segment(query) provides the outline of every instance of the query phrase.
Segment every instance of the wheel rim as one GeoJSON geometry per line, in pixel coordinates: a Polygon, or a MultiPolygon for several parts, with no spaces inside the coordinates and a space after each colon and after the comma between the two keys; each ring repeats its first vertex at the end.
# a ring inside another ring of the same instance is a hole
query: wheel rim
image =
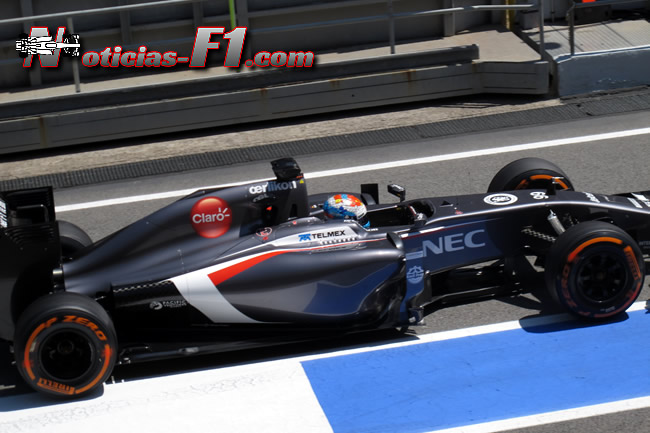
{"type": "Polygon", "coordinates": [[[44,372],[50,377],[55,380],[63,382],[69,382],[82,377],[90,371],[93,365],[94,353],[94,349],[87,336],[80,332],[69,330],[62,330],[48,336],[41,345],[39,352],[39,358],[40,364],[44,372]]]}
{"type": "MultiPolygon", "coordinates": [[[[530,189],[547,189],[553,180],[556,176],[545,174],[539,174],[535,175],[527,176],[517,181],[514,187],[515,190],[530,189]]],[[[567,180],[559,180],[557,188],[561,190],[569,189],[569,184],[568,186],[567,180]]]]}
{"type": "Polygon", "coordinates": [[[590,255],[584,258],[577,271],[577,288],[578,294],[591,303],[600,304],[610,303],[618,298],[625,293],[628,279],[626,266],[624,261],[620,256],[611,254],[606,252],[599,252],[590,255]]]}

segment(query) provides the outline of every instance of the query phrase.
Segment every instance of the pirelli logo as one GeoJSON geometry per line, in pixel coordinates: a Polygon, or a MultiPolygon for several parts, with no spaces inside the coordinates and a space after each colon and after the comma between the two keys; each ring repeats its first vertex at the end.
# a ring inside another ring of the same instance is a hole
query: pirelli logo
{"type": "Polygon", "coordinates": [[[43,378],[39,378],[37,384],[39,387],[50,390],[55,391],[59,393],[70,395],[74,394],[76,388],[66,385],[50,380],[45,379],[43,378]]]}

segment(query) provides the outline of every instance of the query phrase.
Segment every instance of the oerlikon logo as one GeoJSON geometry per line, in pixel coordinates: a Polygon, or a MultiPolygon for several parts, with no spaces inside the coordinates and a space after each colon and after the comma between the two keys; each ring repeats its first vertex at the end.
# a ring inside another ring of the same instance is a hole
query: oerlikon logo
{"type": "Polygon", "coordinates": [[[208,238],[216,238],[224,234],[229,230],[232,220],[232,215],[231,210],[227,202],[217,197],[207,197],[199,201],[192,207],[191,214],[191,223],[196,232],[203,237],[208,238]]]}

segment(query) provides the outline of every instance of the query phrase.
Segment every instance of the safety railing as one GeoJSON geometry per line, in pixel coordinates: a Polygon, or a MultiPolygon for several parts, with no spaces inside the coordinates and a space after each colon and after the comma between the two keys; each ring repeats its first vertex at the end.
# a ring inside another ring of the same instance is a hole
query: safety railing
{"type": "MultiPolygon", "coordinates": [[[[451,0],[452,7],[448,8],[422,11],[394,13],[393,8],[394,0],[355,0],[345,3],[359,5],[386,3],[386,13],[379,15],[323,21],[299,24],[252,29],[248,25],[248,17],[255,17],[277,15],[286,12],[305,11],[333,7],[331,4],[301,6],[276,9],[268,11],[256,11],[249,14],[247,8],[247,0],[228,0],[228,14],[211,18],[221,20],[230,19],[231,27],[243,26],[249,27],[248,33],[253,35],[292,30],[318,28],[356,23],[388,21],[389,43],[391,55],[395,53],[396,40],[395,31],[395,20],[416,17],[444,15],[482,11],[513,11],[534,9],[537,5],[538,10],[543,10],[543,0],[537,0],[539,4],[495,5],[453,6],[455,0],[451,0]]],[[[153,2],[46,14],[5,19],[0,21],[0,26],[21,23],[33,23],[39,21],[60,18],[66,18],[68,33],[74,33],[74,18],[95,15],[114,13],[124,14],[131,11],[172,6],[190,3],[198,5],[210,0],[161,0],[153,2]]],[[[78,63],[75,58],[72,68],[76,93],[80,92],[80,80],[78,63]]],[[[539,48],[540,58],[543,59],[544,36],[543,14],[540,13],[539,25],[540,31],[540,44],[539,48]]],[[[201,23],[201,9],[194,8],[195,23],[201,23]]],[[[130,39],[130,31],[123,30],[123,38],[130,39]]],[[[124,22],[122,14],[120,23],[124,22]]],[[[621,1],[633,1],[631,0],[617,0],[621,1]]]]}
{"type": "MultiPolygon", "coordinates": [[[[569,39],[571,56],[575,55],[575,13],[576,9],[609,6],[617,4],[632,3],[638,3],[640,0],[603,0],[591,1],[584,3],[578,3],[574,0],[570,0],[570,6],[566,13],[566,17],[569,27],[569,39]]],[[[647,2],[650,6],[650,1],[647,2]]]]}

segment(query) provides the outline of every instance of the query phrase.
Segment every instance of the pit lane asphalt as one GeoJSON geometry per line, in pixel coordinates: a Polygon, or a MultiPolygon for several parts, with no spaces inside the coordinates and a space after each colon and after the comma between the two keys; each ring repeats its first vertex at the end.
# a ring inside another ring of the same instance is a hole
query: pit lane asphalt
{"type": "MultiPolygon", "coordinates": [[[[650,190],[650,134],[617,139],[587,142],[534,150],[468,158],[308,180],[309,192],[357,190],[360,183],[377,182],[381,183],[382,201],[395,201],[385,193],[385,184],[398,183],[406,187],[408,198],[484,192],[492,176],[509,161],[526,156],[535,156],[551,160],[564,169],[578,190],[609,193],[650,190]]],[[[368,163],[385,162],[556,139],[635,129],[647,127],[650,111],[521,128],[515,128],[436,139],[386,145],[306,156],[298,160],[305,173],[368,163]]],[[[58,206],[105,199],[222,184],[271,177],[270,164],[263,162],[89,186],[59,190],[55,194],[58,206]]],[[[543,288],[537,287],[533,293],[514,297],[502,298],[444,308],[434,312],[427,317],[427,326],[415,329],[419,334],[520,319],[559,311],[545,299],[543,288]]],[[[165,199],[59,213],[58,217],[79,224],[96,240],[173,201],[165,199]]],[[[604,416],[524,429],[529,432],[647,431],[646,421],[650,415],[650,408],[604,416]]],[[[639,300],[648,300],[650,296],[647,281],[639,300]]],[[[260,352],[262,357],[268,356],[268,352],[260,352]]]]}

